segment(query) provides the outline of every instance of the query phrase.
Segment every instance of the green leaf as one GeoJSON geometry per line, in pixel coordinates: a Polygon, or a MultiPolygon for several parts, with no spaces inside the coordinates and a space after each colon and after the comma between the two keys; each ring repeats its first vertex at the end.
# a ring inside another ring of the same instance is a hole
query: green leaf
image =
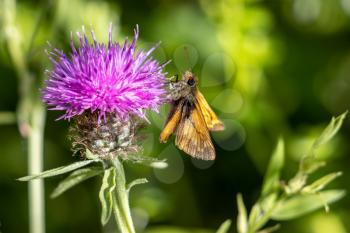
{"type": "Polygon", "coordinates": [[[64,166],[45,171],[39,174],[27,176],[17,179],[20,181],[27,181],[40,178],[45,178],[59,175],[70,172],[77,169],[85,166],[93,162],[97,162],[97,160],[84,160],[86,161],[81,161],[77,162],[64,166]]]}
{"type": "Polygon", "coordinates": [[[246,233],[248,229],[247,213],[246,208],[244,204],[243,199],[241,194],[238,194],[237,197],[238,212],[237,223],[237,228],[239,233],[246,233]]]}
{"type": "Polygon", "coordinates": [[[132,162],[155,168],[159,169],[163,169],[168,167],[168,165],[165,159],[161,160],[151,157],[147,156],[135,155],[128,155],[126,161],[129,162],[131,161],[132,162]]]}
{"type": "Polygon", "coordinates": [[[143,184],[147,183],[149,181],[145,178],[142,178],[134,180],[128,184],[126,188],[128,192],[129,192],[132,187],[136,185],[143,184]]]}
{"type": "Polygon", "coordinates": [[[102,183],[101,188],[99,193],[99,197],[101,204],[102,207],[101,220],[102,225],[105,225],[108,221],[111,215],[113,207],[113,195],[116,185],[116,169],[113,167],[104,171],[104,174],[102,183]]]}
{"type": "Polygon", "coordinates": [[[256,232],[260,229],[266,224],[269,219],[269,214],[273,209],[275,207],[278,196],[278,192],[274,192],[262,198],[255,204],[253,206],[250,213],[249,218],[248,225],[249,223],[249,231],[247,232],[256,232]]]}
{"type": "Polygon", "coordinates": [[[102,168],[100,167],[93,167],[89,168],[84,168],[77,170],[73,172],[65,179],[59,183],[59,184],[52,193],[50,197],[55,198],[74,186],[86,180],[99,174],[103,172],[102,168]]]}
{"type": "Polygon", "coordinates": [[[324,166],[325,163],[321,161],[318,161],[315,155],[315,150],[316,150],[321,146],[325,144],[331,140],[339,130],[342,125],[345,118],[347,114],[347,111],[337,117],[332,117],[331,121],[323,131],[319,137],[315,140],[309,152],[304,156],[300,162],[300,167],[299,171],[300,173],[309,174],[315,171],[319,168],[323,166],[324,166]]]}
{"type": "Polygon", "coordinates": [[[231,225],[231,223],[232,221],[228,219],[229,220],[227,220],[223,223],[221,225],[217,231],[215,232],[218,233],[227,233],[231,225]]]}
{"type": "Polygon", "coordinates": [[[260,203],[255,203],[257,204],[254,204],[250,212],[249,217],[248,223],[249,225],[249,229],[252,229],[255,225],[255,224],[261,217],[263,213],[262,210],[260,203]]]}
{"type": "Polygon", "coordinates": [[[257,232],[260,233],[271,233],[276,231],[280,228],[280,224],[277,224],[271,227],[266,228],[259,231],[257,232]]]}
{"type": "Polygon", "coordinates": [[[295,193],[300,192],[301,190],[305,185],[307,181],[308,177],[308,176],[303,173],[298,172],[288,183],[288,185],[284,186],[284,191],[285,189],[286,194],[291,195],[295,193]]]}
{"type": "Polygon", "coordinates": [[[279,139],[273,154],[270,160],[264,180],[263,185],[262,192],[262,196],[264,196],[272,192],[278,188],[280,183],[280,172],[284,164],[284,143],[283,139],[279,139]]]}
{"type": "Polygon", "coordinates": [[[323,161],[321,161],[317,160],[315,156],[307,156],[302,159],[300,163],[300,172],[303,174],[310,174],[314,172],[320,168],[325,166],[327,164],[323,161]]]}
{"type": "Polygon", "coordinates": [[[313,144],[312,148],[315,149],[331,140],[338,131],[340,128],[347,114],[347,111],[337,117],[332,117],[331,121],[327,127],[324,130],[319,137],[320,138],[317,138],[313,144]]]}
{"type": "Polygon", "coordinates": [[[278,194],[276,193],[271,193],[271,194],[265,197],[259,201],[260,206],[263,212],[271,211],[269,210],[272,209],[276,202],[278,197],[278,194]]]}
{"type": "Polygon", "coordinates": [[[327,185],[331,182],[338,177],[342,175],[342,172],[335,172],[324,176],[321,178],[315,181],[311,184],[303,188],[302,191],[304,193],[316,193],[320,191],[327,185]]]}
{"type": "Polygon", "coordinates": [[[316,194],[300,194],[292,197],[280,203],[274,210],[271,215],[271,218],[275,220],[288,220],[296,218],[318,209],[323,207],[325,204],[329,204],[334,202],[342,198],[345,194],[345,190],[326,190],[328,191],[323,191],[316,194]]]}

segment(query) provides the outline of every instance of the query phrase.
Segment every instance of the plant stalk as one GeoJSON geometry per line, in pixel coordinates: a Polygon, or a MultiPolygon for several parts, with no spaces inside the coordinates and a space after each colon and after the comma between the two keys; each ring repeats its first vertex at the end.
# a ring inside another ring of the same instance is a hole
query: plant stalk
{"type": "Polygon", "coordinates": [[[119,232],[124,233],[128,233],[130,232],[126,224],[125,220],[122,215],[119,206],[118,201],[116,197],[116,195],[114,195],[113,198],[113,211],[119,232]]]}
{"type": "MultiPolygon", "coordinates": [[[[45,110],[39,98],[33,105],[31,115],[31,127],[29,131],[28,138],[28,167],[30,175],[34,174],[38,174],[42,172],[43,168],[43,138],[44,130],[45,114],[45,110]]],[[[29,222],[30,233],[45,233],[45,207],[44,186],[43,179],[37,179],[29,182],[29,222]]]]}
{"type": "MultiPolygon", "coordinates": [[[[23,50],[22,36],[17,27],[16,17],[17,9],[15,0],[0,0],[0,4],[4,14],[0,16],[3,24],[4,35],[11,59],[16,70],[18,79],[19,86],[18,87],[19,101],[17,109],[17,118],[20,134],[28,140],[28,168],[29,174],[37,174],[42,172],[43,162],[43,139],[45,115],[45,110],[37,93],[38,91],[35,82],[40,80],[34,80],[28,69],[26,57],[23,50]]],[[[44,196],[44,187],[42,180],[29,181],[28,201],[29,199],[29,233],[45,233],[44,196]]]]}
{"type": "Polygon", "coordinates": [[[118,158],[117,158],[113,160],[113,165],[116,169],[116,185],[114,199],[113,204],[113,208],[116,221],[119,229],[121,233],[135,233],[135,229],[134,227],[129,204],[129,192],[126,187],[126,182],[124,169],[122,164],[119,160],[118,158]]]}

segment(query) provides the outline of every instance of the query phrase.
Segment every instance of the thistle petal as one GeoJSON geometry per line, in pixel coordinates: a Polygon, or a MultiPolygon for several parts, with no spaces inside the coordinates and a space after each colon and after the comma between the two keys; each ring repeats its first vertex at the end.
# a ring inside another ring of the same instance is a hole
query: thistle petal
{"type": "Polygon", "coordinates": [[[134,39],[130,44],[126,38],[124,45],[112,41],[112,25],[110,25],[109,32],[109,39],[108,44],[98,43],[92,28],[91,33],[93,39],[92,43],[90,43],[83,27],[81,33],[77,32],[76,34],[80,41],[77,47],[71,40],[71,51],[69,56],[59,50],[54,48],[48,54],[49,58],[53,64],[53,68],[47,72],[48,78],[42,91],[42,97],[44,102],[53,110],[62,110],[66,112],[58,119],[70,119],[75,116],[80,115],[87,111],[99,114],[99,119],[103,119],[107,114],[116,114],[119,118],[128,119],[130,115],[136,115],[145,119],[144,111],[148,109],[157,111],[160,105],[164,103],[165,89],[165,74],[163,70],[164,66],[160,64],[150,56],[157,46],[147,51],[140,50],[136,52],[136,44],[139,33],[138,25],[134,31],[134,39]]]}

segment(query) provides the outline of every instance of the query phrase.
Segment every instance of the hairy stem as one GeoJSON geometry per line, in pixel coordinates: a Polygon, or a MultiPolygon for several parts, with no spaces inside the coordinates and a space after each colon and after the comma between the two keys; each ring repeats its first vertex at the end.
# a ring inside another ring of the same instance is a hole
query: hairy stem
{"type": "Polygon", "coordinates": [[[116,169],[116,184],[113,208],[115,216],[119,229],[121,233],[135,233],[135,229],[133,223],[130,210],[129,201],[129,196],[128,191],[126,187],[126,182],[124,169],[122,164],[117,157],[114,161],[113,159],[113,164],[116,169]]]}

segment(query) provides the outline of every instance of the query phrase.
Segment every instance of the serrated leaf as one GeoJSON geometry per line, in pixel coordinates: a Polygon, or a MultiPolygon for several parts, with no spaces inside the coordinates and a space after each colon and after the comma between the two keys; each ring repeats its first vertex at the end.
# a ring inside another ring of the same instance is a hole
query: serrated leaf
{"type": "Polygon", "coordinates": [[[101,221],[102,225],[105,225],[108,221],[111,215],[113,208],[113,197],[114,191],[116,187],[116,169],[113,167],[104,171],[104,174],[99,194],[99,198],[101,203],[102,210],[101,215],[101,221]]]}
{"type": "Polygon", "coordinates": [[[74,163],[56,168],[45,171],[39,174],[22,177],[17,180],[22,181],[27,181],[40,178],[45,178],[59,175],[70,172],[79,168],[86,166],[91,163],[96,162],[98,162],[95,160],[87,160],[83,161],[75,162],[74,163]]]}
{"type": "Polygon", "coordinates": [[[284,141],[280,138],[279,140],[274,151],[270,160],[264,180],[263,185],[262,192],[262,196],[264,196],[272,192],[279,187],[280,181],[280,172],[284,164],[284,141]]]}
{"type": "Polygon", "coordinates": [[[77,170],[73,172],[65,179],[59,183],[59,184],[52,193],[50,197],[55,198],[63,193],[69,189],[82,182],[97,175],[102,173],[103,171],[101,167],[92,167],[90,168],[84,168],[77,170]]]}
{"type": "Polygon", "coordinates": [[[229,219],[227,220],[221,224],[221,225],[217,231],[215,232],[218,233],[227,233],[231,225],[232,221],[229,219]]]}
{"type": "Polygon", "coordinates": [[[342,198],[345,194],[345,190],[326,190],[328,191],[323,191],[316,194],[300,194],[290,198],[284,201],[277,206],[271,214],[271,218],[275,220],[288,220],[296,218],[318,209],[323,207],[325,204],[329,204],[334,202],[342,198]]]}
{"type": "Polygon", "coordinates": [[[248,229],[247,213],[246,208],[244,204],[243,199],[241,194],[238,194],[237,197],[238,214],[237,221],[237,228],[239,233],[246,233],[248,229]]]}
{"type": "Polygon", "coordinates": [[[136,185],[143,184],[147,183],[149,181],[145,178],[142,178],[134,180],[128,184],[126,188],[128,192],[129,192],[132,187],[136,185]]]}
{"type": "Polygon", "coordinates": [[[337,117],[332,117],[331,121],[328,125],[323,131],[319,137],[320,138],[317,138],[313,144],[312,148],[315,149],[331,140],[338,131],[340,128],[347,114],[347,111],[337,117]]]}

